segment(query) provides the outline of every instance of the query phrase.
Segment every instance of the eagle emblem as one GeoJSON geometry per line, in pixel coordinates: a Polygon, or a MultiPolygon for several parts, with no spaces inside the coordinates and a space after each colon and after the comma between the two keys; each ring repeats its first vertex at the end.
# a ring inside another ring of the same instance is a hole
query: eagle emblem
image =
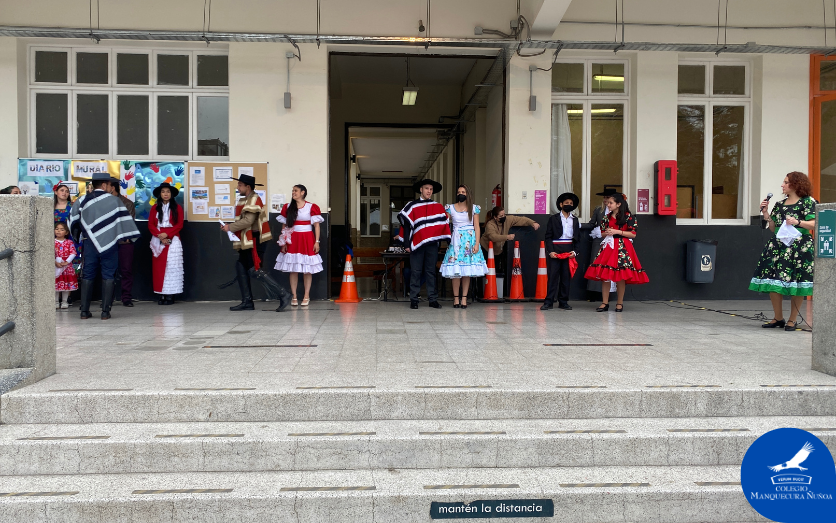
{"type": "Polygon", "coordinates": [[[779,472],[783,470],[795,468],[801,471],[809,470],[800,466],[814,450],[813,446],[808,442],[804,444],[804,445],[792,459],[785,463],[774,466],[769,466],[768,468],[775,472],[779,472]]]}

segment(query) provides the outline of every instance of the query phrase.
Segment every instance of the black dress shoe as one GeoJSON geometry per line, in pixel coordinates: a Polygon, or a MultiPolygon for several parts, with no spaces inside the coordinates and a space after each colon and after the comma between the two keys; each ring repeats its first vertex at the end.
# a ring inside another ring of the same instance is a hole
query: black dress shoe
{"type": "Polygon", "coordinates": [[[596,308],[596,312],[604,312],[609,310],[609,304],[603,304],[603,305],[596,308]]]}
{"type": "Polygon", "coordinates": [[[87,319],[92,318],[92,314],[88,311],[81,311],[80,316],[81,319],[87,319]]]}
{"type": "Polygon", "coordinates": [[[419,308],[418,303],[419,302],[415,300],[411,300],[410,305],[410,309],[417,309],[419,308]]]}
{"type": "Polygon", "coordinates": [[[553,305],[551,303],[545,302],[544,302],[542,306],[541,305],[540,310],[548,310],[552,309],[553,305]]]}
{"type": "Polygon", "coordinates": [[[786,323],[783,319],[781,320],[776,320],[772,322],[763,324],[761,328],[785,328],[786,323]]]}
{"type": "Polygon", "coordinates": [[[560,309],[567,310],[572,310],[572,307],[568,304],[562,304],[558,305],[559,310],[560,309]]]}
{"type": "Polygon", "coordinates": [[[785,324],[784,330],[787,331],[794,331],[799,330],[797,322],[789,321],[785,324]]]}
{"type": "Polygon", "coordinates": [[[165,300],[164,301],[163,305],[172,305],[174,304],[174,300],[172,295],[167,295],[165,300]]]}
{"type": "Polygon", "coordinates": [[[442,308],[441,304],[437,301],[433,301],[429,302],[429,307],[437,309],[441,309],[442,308]]]}
{"type": "Polygon", "coordinates": [[[122,302],[123,306],[128,307],[134,307],[134,305],[132,301],[128,300],[129,301],[124,301],[122,302]]]}
{"type": "Polygon", "coordinates": [[[164,295],[160,295],[160,297],[158,301],[158,305],[164,305],[165,301],[165,297],[164,295]]]}
{"type": "Polygon", "coordinates": [[[111,319],[111,315],[109,311],[102,311],[101,314],[101,320],[107,320],[111,319]]]}

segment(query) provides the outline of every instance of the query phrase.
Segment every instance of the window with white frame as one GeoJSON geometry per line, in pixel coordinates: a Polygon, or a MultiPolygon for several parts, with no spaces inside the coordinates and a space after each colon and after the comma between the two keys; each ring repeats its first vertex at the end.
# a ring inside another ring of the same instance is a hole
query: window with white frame
{"type": "Polygon", "coordinates": [[[229,160],[228,56],[226,51],[216,50],[162,49],[111,47],[101,46],[92,47],[29,46],[30,153],[31,157],[66,158],[163,159],[208,159],[229,160]]]}
{"type": "MultiPolygon", "coordinates": [[[[606,188],[612,188],[625,192],[628,146],[629,64],[627,60],[583,59],[558,59],[552,69],[552,108],[550,193],[554,201],[562,192],[573,192],[581,198],[579,213],[582,219],[589,219],[595,207],[601,204],[600,198],[594,195],[606,188]]],[[[551,212],[559,211],[552,200],[551,212]]]]}
{"type": "Polygon", "coordinates": [[[678,68],[677,152],[678,173],[677,182],[677,223],[748,224],[749,149],[751,92],[749,63],[722,61],[680,61],[678,68]]]}

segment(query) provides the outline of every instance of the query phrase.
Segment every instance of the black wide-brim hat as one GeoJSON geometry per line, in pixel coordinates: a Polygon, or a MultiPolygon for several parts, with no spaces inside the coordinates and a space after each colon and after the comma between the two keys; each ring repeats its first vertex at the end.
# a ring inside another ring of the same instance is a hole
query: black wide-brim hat
{"type": "Polygon", "coordinates": [[[263,184],[259,184],[255,183],[255,177],[248,175],[244,174],[237,178],[231,178],[233,180],[243,183],[252,187],[259,186],[263,186],[263,184]]]}
{"type": "Polygon", "coordinates": [[[619,193],[620,192],[612,188],[607,188],[602,191],[603,192],[596,193],[596,195],[601,196],[607,197],[612,196],[619,193]]]}
{"type": "Polygon", "coordinates": [[[91,181],[111,181],[120,182],[120,180],[111,176],[108,172],[97,172],[92,174],[91,181]]]}
{"type": "Polygon", "coordinates": [[[179,189],[178,189],[167,182],[163,182],[162,184],[157,187],[153,190],[153,194],[156,199],[161,199],[160,193],[163,188],[168,188],[171,192],[171,199],[176,198],[179,193],[179,189]]]}
{"type": "Polygon", "coordinates": [[[425,185],[433,185],[433,194],[439,193],[442,189],[442,185],[438,182],[433,180],[428,179],[424,179],[417,182],[413,185],[413,189],[415,193],[420,193],[421,188],[425,185]]]}
{"type": "Polygon", "coordinates": [[[573,193],[569,192],[561,194],[558,198],[556,202],[558,206],[567,199],[571,199],[575,208],[577,208],[579,204],[579,197],[573,193]]]}

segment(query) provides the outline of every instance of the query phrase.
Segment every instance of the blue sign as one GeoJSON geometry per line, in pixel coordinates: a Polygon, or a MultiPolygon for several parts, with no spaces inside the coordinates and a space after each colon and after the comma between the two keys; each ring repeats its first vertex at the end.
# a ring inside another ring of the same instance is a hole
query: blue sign
{"type": "Polygon", "coordinates": [[[758,438],[750,447],[744,457],[741,468],[741,483],[744,494],[751,505],[759,514],[771,520],[786,523],[807,523],[815,521],[833,521],[833,512],[836,508],[836,470],[831,452],[817,437],[806,431],[793,428],[783,428],[771,431],[758,438]]]}

